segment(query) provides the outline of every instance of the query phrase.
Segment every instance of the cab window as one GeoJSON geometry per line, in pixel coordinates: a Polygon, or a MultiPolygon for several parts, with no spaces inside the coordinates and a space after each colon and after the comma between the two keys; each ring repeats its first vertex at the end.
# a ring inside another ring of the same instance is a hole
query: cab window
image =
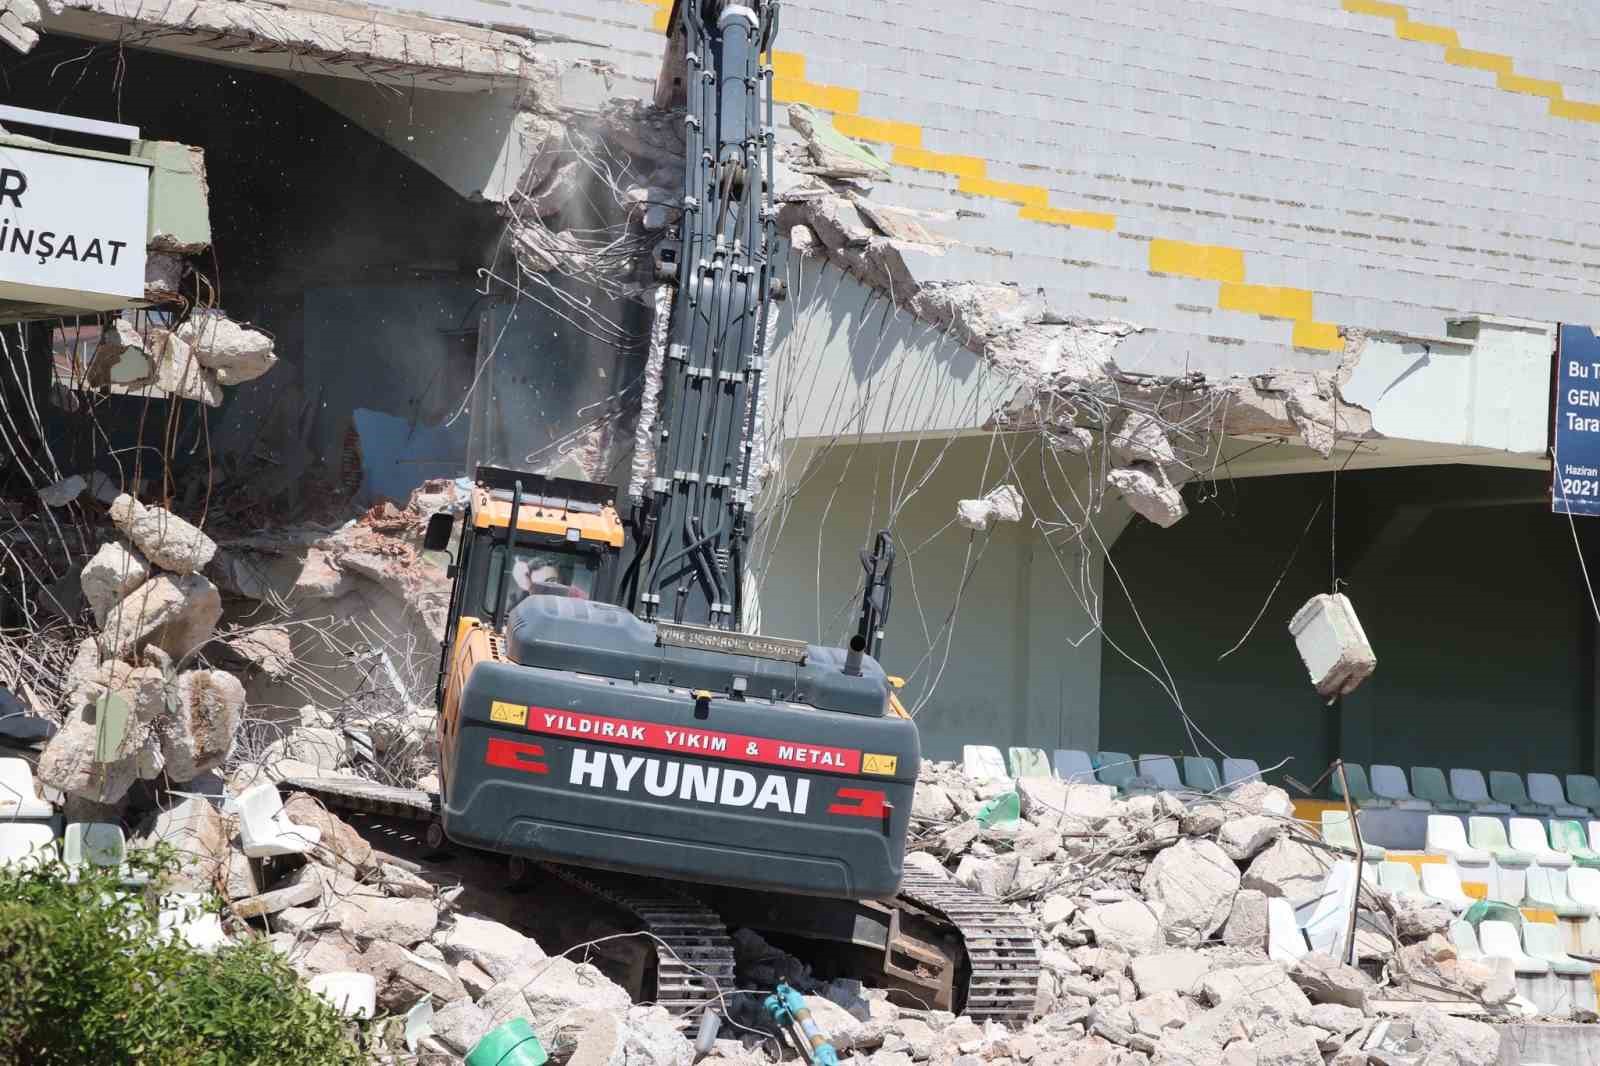
{"type": "MultiPolygon", "coordinates": [[[[510,571],[510,583],[506,603],[508,613],[526,596],[535,593],[572,596],[585,599],[592,598],[598,571],[598,559],[589,555],[530,546],[518,546],[515,550],[510,571]]],[[[483,608],[485,616],[492,616],[498,601],[500,581],[504,567],[506,548],[505,544],[496,544],[490,553],[483,608]]]]}

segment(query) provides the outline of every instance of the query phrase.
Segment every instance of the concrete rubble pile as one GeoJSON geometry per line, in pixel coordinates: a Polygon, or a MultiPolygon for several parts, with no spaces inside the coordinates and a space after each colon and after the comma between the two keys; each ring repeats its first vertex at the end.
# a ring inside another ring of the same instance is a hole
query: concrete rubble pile
{"type": "Polygon", "coordinates": [[[868,1034],[884,1033],[871,1061],[991,1062],[1237,1064],[1495,1063],[1502,1031],[1484,1021],[1448,1015],[1440,1007],[1469,1008],[1483,1018],[1509,1019],[1515,988],[1509,974],[1457,957],[1444,935],[1452,914],[1370,886],[1363,888],[1356,968],[1315,952],[1296,960],[1269,954],[1267,899],[1279,896],[1298,906],[1320,896],[1330,865],[1344,856],[1298,827],[1286,792],[1258,781],[1217,796],[1156,791],[1120,799],[1110,786],[1045,778],[978,781],[949,764],[928,763],[917,789],[908,864],[1010,901],[1036,925],[1044,965],[1035,1023],[1018,1033],[944,1021],[903,1034],[894,1023],[867,1023],[868,1034]],[[1408,1051],[1407,1032],[1424,1036],[1425,1055],[1408,1051]],[[1386,1017],[1400,1000],[1409,1010],[1386,1017]]]}
{"type": "Polygon", "coordinates": [[[99,631],[82,640],[67,679],[64,721],[40,757],[39,780],[64,798],[68,813],[94,814],[96,805],[119,805],[135,781],[162,777],[184,783],[220,766],[231,748],[246,700],[241,680],[226,671],[194,667],[191,658],[213,638],[223,610],[218,588],[199,572],[210,562],[217,548],[209,536],[165,508],[144,505],[125,493],[112,502],[109,516],[123,539],[104,542],[82,568],[78,579],[99,631]]]}

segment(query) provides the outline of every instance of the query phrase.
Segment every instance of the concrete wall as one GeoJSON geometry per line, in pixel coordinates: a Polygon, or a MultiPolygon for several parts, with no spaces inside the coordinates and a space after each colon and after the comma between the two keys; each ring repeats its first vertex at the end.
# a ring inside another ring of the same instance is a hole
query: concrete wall
{"type": "MultiPolygon", "coordinates": [[[[1338,482],[1337,570],[1378,655],[1377,673],[1338,710],[1324,707],[1312,691],[1286,630],[1287,619],[1309,596],[1329,589],[1332,480],[1329,475],[1245,479],[1219,484],[1214,497],[1169,531],[1137,523],[1126,531],[1111,555],[1129,590],[1107,579],[1106,637],[1159,673],[1134,607],[1171,672],[1190,718],[1223,750],[1268,764],[1292,757],[1287,771],[1309,784],[1340,753],[1352,761],[1566,772],[1588,771],[1594,764],[1593,621],[1568,520],[1548,513],[1546,474],[1445,466],[1347,473],[1338,482]],[[1262,618],[1242,648],[1218,661],[1247,631],[1259,610],[1262,618]],[[1261,611],[1281,570],[1283,585],[1261,611]]],[[[1217,753],[1201,738],[1191,739],[1174,707],[1149,677],[1109,649],[1103,654],[1101,743],[1112,750],[1217,753]]],[[[1600,531],[1578,521],[1576,531],[1589,553],[1600,540],[1600,531]]]]}
{"type": "MultiPolygon", "coordinates": [[[[1088,472],[1081,459],[1041,457],[1035,439],[1005,436],[871,444],[829,450],[787,470],[789,500],[772,500],[784,486],[771,484],[760,534],[763,632],[838,644],[858,619],[851,599],[862,579],[857,554],[879,528],[892,528],[901,547],[883,665],[909,681],[901,699],[910,707],[924,702],[918,717],[926,755],[956,758],[963,742],[1094,747],[1098,722],[1101,645],[1081,601],[1086,582],[1091,603],[1099,599],[1100,555],[1059,534],[1046,539],[1029,513],[1021,523],[999,525],[986,535],[953,524],[956,502],[1009,481],[1031,500],[1087,492],[1088,472]],[[954,625],[946,629],[946,619],[959,603],[954,625]]],[[[1111,506],[1102,517],[1105,538],[1112,538],[1125,513],[1111,506]]]]}

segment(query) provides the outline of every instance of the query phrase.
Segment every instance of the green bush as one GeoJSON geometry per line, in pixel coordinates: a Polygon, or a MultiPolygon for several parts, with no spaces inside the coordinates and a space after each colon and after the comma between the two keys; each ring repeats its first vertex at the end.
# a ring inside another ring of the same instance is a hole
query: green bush
{"type": "MultiPolygon", "coordinates": [[[[364,1058],[347,1034],[347,1022],[329,1005],[314,995],[264,938],[253,937],[209,956],[158,932],[159,903],[154,889],[124,889],[116,875],[94,870],[73,881],[64,865],[54,858],[29,871],[0,867],[0,1064],[42,1066],[354,1066],[364,1058]]],[[[156,884],[171,867],[170,852],[137,852],[131,861],[156,884]]]]}

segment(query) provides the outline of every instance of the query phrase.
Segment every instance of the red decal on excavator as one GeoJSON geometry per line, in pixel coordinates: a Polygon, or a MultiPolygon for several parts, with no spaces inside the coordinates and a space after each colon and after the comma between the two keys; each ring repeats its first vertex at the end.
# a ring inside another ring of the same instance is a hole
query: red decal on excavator
{"type": "Polygon", "coordinates": [[[537,774],[546,774],[550,771],[544,762],[535,760],[545,754],[542,746],[497,738],[490,738],[485,759],[487,765],[537,774]]]}
{"type": "Polygon", "coordinates": [[[651,723],[531,706],[525,727],[531,732],[648,749],[841,774],[859,774],[863,754],[857,749],[848,749],[651,723]]]}
{"type": "Polygon", "coordinates": [[[885,793],[881,791],[849,788],[839,788],[835,797],[841,800],[855,800],[855,804],[839,803],[831,804],[827,809],[828,814],[845,815],[867,818],[883,818],[888,812],[885,793]]]}

